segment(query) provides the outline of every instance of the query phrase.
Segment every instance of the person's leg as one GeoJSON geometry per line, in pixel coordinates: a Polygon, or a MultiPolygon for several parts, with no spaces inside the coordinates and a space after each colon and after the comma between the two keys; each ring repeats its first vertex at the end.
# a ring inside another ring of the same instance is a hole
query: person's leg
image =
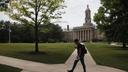
{"type": "Polygon", "coordinates": [[[84,57],[83,56],[80,60],[83,67],[84,72],[86,72],[86,66],[84,61],[84,57]]]}
{"type": "Polygon", "coordinates": [[[72,69],[67,72],[73,72],[79,60],[75,60],[73,65],[72,69]]]}

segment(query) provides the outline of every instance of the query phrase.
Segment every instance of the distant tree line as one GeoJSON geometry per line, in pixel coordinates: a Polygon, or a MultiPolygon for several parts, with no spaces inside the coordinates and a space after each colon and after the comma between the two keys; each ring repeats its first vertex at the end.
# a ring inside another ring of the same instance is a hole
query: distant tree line
{"type": "MultiPolygon", "coordinates": [[[[9,24],[10,26],[11,38],[11,42],[15,42],[13,43],[17,42],[22,43],[20,42],[30,43],[34,42],[34,37],[35,39],[34,34],[34,27],[31,25],[27,24],[23,24],[14,22],[4,21],[0,21],[0,42],[4,43],[8,42],[9,38],[9,24]]],[[[47,23],[49,24],[44,24],[40,25],[39,30],[39,42],[53,42],[51,43],[55,42],[59,42],[63,40],[63,35],[62,28],[58,25],[56,25],[51,23],[47,23]]]]}

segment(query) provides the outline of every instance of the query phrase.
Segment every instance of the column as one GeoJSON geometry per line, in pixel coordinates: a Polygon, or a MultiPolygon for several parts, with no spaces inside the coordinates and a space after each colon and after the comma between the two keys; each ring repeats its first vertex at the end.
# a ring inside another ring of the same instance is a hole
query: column
{"type": "Polygon", "coordinates": [[[91,41],[90,34],[90,28],[89,31],[89,43],[91,41]]]}
{"type": "Polygon", "coordinates": [[[72,31],[72,42],[74,39],[74,33],[76,32],[72,31]]]}
{"type": "Polygon", "coordinates": [[[88,41],[88,29],[86,32],[86,41],[88,41]]]}
{"type": "Polygon", "coordinates": [[[87,42],[87,30],[85,30],[85,39],[87,42]]]}
{"type": "Polygon", "coordinates": [[[80,42],[81,40],[81,35],[82,37],[81,33],[82,33],[80,29],[80,42]]]}
{"type": "Polygon", "coordinates": [[[89,42],[90,40],[90,30],[88,30],[88,34],[89,32],[88,36],[89,42]]]}
{"type": "Polygon", "coordinates": [[[77,32],[79,32],[78,37],[79,40],[80,38],[80,31],[77,32]]]}
{"type": "Polygon", "coordinates": [[[83,42],[84,40],[84,29],[83,31],[83,42]]]}
{"type": "Polygon", "coordinates": [[[74,39],[76,39],[76,31],[74,31],[74,39]]]}
{"type": "Polygon", "coordinates": [[[87,30],[85,30],[85,41],[87,41],[87,30]]]}
{"type": "Polygon", "coordinates": [[[75,40],[77,37],[77,31],[75,31],[75,40]]]}
{"type": "Polygon", "coordinates": [[[83,42],[84,40],[84,36],[85,38],[84,33],[84,29],[83,32],[83,42]]]}
{"type": "Polygon", "coordinates": [[[75,40],[74,39],[74,31],[70,31],[72,32],[72,36],[71,41],[75,40]]]}
{"type": "Polygon", "coordinates": [[[85,36],[86,38],[85,33],[85,29],[84,32],[84,42],[85,40],[85,36]]]}
{"type": "Polygon", "coordinates": [[[73,30],[72,35],[73,35],[72,38],[73,36],[72,41],[74,40],[74,35],[75,37],[74,33],[75,33],[73,30]]]}
{"type": "Polygon", "coordinates": [[[82,33],[83,35],[83,42],[84,40],[84,29],[82,33]]]}
{"type": "Polygon", "coordinates": [[[81,30],[81,41],[83,41],[83,30],[81,30]]]}
{"type": "Polygon", "coordinates": [[[88,42],[89,40],[89,29],[88,31],[88,42]]]}
{"type": "Polygon", "coordinates": [[[79,35],[81,35],[80,39],[82,42],[82,29],[80,32],[81,34],[79,35]]]}
{"type": "Polygon", "coordinates": [[[77,33],[77,32],[76,30],[74,34],[75,34],[75,35],[74,39],[78,38],[76,37],[77,33]]]}
{"type": "Polygon", "coordinates": [[[92,34],[92,30],[90,30],[90,37],[91,43],[93,39],[92,34]]]}
{"type": "Polygon", "coordinates": [[[78,30],[76,35],[77,37],[78,40],[78,30]]]}
{"type": "Polygon", "coordinates": [[[79,31],[77,31],[77,39],[79,39],[79,31]]]}
{"type": "Polygon", "coordinates": [[[89,42],[90,40],[90,29],[89,31],[89,42]]]}
{"type": "Polygon", "coordinates": [[[81,41],[83,41],[83,30],[81,30],[81,41]]]}
{"type": "Polygon", "coordinates": [[[79,40],[81,41],[81,29],[80,32],[80,36],[79,40]]]}

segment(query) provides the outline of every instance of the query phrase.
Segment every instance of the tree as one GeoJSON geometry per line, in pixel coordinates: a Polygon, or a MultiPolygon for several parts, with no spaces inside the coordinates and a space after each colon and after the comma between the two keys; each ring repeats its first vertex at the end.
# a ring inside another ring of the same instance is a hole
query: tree
{"type": "Polygon", "coordinates": [[[6,11],[8,7],[9,0],[0,0],[0,11],[6,11]]]}
{"type": "Polygon", "coordinates": [[[39,26],[42,24],[44,24],[48,22],[51,22],[52,18],[53,19],[61,18],[61,14],[63,14],[62,10],[60,9],[62,9],[66,6],[63,5],[64,1],[65,0],[13,0],[9,3],[11,4],[8,6],[10,10],[6,11],[10,17],[14,20],[18,21],[22,23],[32,25],[34,27],[35,31],[35,52],[39,52],[38,45],[38,44],[39,38],[38,40],[39,26]]]}
{"type": "Polygon", "coordinates": [[[0,42],[8,42],[8,30],[9,32],[8,28],[8,24],[10,24],[10,22],[9,21],[3,22],[5,21],[0,21],[0,42]]]}
{"type": "Polygon", "coordinates": [[[32,26],[28,26],[27,24],[19,24],[14,22],[14,24],[13,22],[10,26],[11,30],[11,42],[15,42],[13,43],[17,42],[30,43],[32,43],[34,38],[34,30],[32,26]]]}
{"type": "Polygon", "coordinates": [[[63,37],[63,32],[60,26],[58,25],[53,24],[51,23],[47,23],[49,24],[44,24],[39,27],[40,30],[39,35],[39,40],[42,42],[58,42],[62,41],[63,37]]]}
{"type": "Polygon", "coordinates": [[[109,42],[114,41],[118,42],[122,42],[124,48],[126,48],[126,44],[128,43],[128,28],[127,30],[128,26],[128,1],[126,0],[108,0],[110,1],[105,0],[101,0],[101,6],[98,10],[98,14],[97,12],[94,17],[94,21],[98,24],[98,28],[102,31],[104,32],[106,37],[109,42]]]}
{"type": "Polygon", "coordinates": [[[17,43],[16,42],[31,43],[35,41],[33,41],[34,37],[34,31],[33,27],[26,24],[21,24],[16,22],[4,21],[0,21],[0,42],[8,42],[9,38],[8,39],[9,32],[8,34],[9,30],[9,26],[10,26],[11,32],[11,42],[17,43]]]}

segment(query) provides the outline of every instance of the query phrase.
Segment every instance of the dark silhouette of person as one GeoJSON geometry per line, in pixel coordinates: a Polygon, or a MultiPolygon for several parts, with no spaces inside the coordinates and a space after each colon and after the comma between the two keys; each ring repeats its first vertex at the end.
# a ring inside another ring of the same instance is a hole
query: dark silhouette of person
{"type": "Polygon", "coordinates": [[[68,70],[68,72],[73,72],[78,62],[79,61],[80,61],[83,67],[84,72],[86,72],[86,66],[84,61],[84,57],[87,52],[87,50],[85,48],[84,44],[80,43],[81,42],[77,39],[75,39],[74,42],[77,46],[76,49],[77,47],[77,56],[75,62],[74,60],[74,64],[71,70],[68,70]]]}

